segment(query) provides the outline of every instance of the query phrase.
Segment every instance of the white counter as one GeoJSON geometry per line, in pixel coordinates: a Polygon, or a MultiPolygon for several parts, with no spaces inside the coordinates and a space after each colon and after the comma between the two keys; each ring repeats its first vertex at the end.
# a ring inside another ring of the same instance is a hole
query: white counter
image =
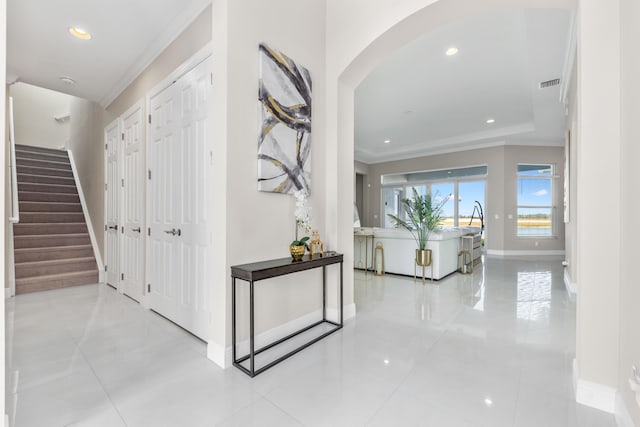
{"type": "MultiPolygon", "coordinates": [[[[384,249],[385,272],[413,276],[415,255],[417,244],[410,232],[404,229],[396,228],[356,228],[354,232],[354,268],[363,268],[366,258],[366,266],[371,269],[373,265],[372,261],[373,255],[372,250],[371,237],[365,238],[373,234],[373,248],[380,242],[384,249]]],[[[425,268],[425,277],[431,277],[431,271],[433,267],[433,279],[440,279],[457,270],[458,266],[458,255],[460,248],[460,236],[470,234],[476,234],[480,232],[480,227],[461,227],[455,228],[451,227],[435,231],[431,234],[427,243],[427,249],[432,249],[432,266],[425,268]]],[[[422,274],[422,267],[418,267],[418,275],[422,274]]]]}

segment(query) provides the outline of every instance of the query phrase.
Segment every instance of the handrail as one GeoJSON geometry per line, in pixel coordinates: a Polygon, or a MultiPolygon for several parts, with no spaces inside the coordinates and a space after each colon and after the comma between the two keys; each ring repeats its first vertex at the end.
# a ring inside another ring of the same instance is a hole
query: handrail
{"type": "Polygon", "coordinates": [[[9,221],[12,223],[19,223],[20,218],[19,211],[18,189],[17,182],[17,171],[16,164],[15,143],[14,124],[13,111],[13,98],[9,97],[9,127],[10,149],[10,162],[9,166],[10,170],[10,183],[11,185],[10,190],[11,194],[10,207],[10,212],[9,221]]]}

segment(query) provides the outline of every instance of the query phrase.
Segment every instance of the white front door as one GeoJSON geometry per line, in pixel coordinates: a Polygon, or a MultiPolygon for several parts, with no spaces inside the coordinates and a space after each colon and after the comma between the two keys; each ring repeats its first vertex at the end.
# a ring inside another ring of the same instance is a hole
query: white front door
{"type": "Polygon", "coordinates": [[[117,289],[120,282],[119,222],[120,218],[120,151],[121,131],[119,118],[105,128],[105,148],[106,152],[105,169],[105,252],[106,282],[117,289]]]}
{"type": "Polygon", "coordinates": [[[144,224],[144,173],[144,129],[145,125],[144,118],[143,103],[139,102],[122,115],[123,141],[123,179],[122,183],[123,193],[123,215],[121,235],[122,239],[121,276],[121,291],[136,300],[141,302],[144,286],[144,233],[146,232],[144,224]]]}
{"type": "Polygon", "coordinates": [[[208,58],[168,87],[150,99],[151,123],[149,141],[149,159],[151,178],[149,182],[149,223],[150,228],[148,266],[150,292],[147,299],[151,308],[203,339],[208,339],[209,307],[208,288],[211,284],[210,266],[211,252],[211,238],[209,221],[211,210],[207,189],[212,185],[212,163],[209,138],[209,104],[211,97],[211,58],[208,58]]]}

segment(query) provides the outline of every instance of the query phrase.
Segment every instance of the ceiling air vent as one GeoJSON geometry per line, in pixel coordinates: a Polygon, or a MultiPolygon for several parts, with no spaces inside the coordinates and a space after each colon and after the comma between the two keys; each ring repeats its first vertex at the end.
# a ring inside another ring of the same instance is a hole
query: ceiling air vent
{"type": "Polygon", "coordinates": [[[539,88],[542,89],[550,87],[559,85],[560,83],[560,79],[558,78],[556,79],[554,79],[542,82],[539,83],[539,88]]]}

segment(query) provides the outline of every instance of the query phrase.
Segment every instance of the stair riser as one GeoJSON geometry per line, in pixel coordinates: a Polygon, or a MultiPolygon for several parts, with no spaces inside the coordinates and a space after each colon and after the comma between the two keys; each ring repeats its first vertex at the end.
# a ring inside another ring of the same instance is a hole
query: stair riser
{"type": "Polygon", "coordinates": [[[75,234],[86,233],[88,232],[86,224],[83,223],[79,224],[22,224],[14,224],[14,235],[18,236],[33,235],[46,235],[69,234],[75,234]]]}
{"type": "Polygon", "coordinates": [[[33,277],[44,275],[53,274],[70,273],[83,271],[97,269],[96,262],[93,260],[86,260],[70,262],[58,262],[42,265],[26,265],[16,264],[15,269],[16,279],[20,278],[33,277]]]}
{"type": "Polygon", "coordinates": [[[17,166],[17,174],[28,174],[46,176],[56,176],[60,177],[73,178],[73,173],[71,170],[55,169],[42,168],[38,167],[26,166],[17,166]]]}
{"type": "Polygon", "coordinates": [[[43,202],[22,202],[18,204],[21,212],[82,212],[82,205],[79,203],[65,203],[43,202]]]}
{"type": "Polygon", "coordinates": [[[84,275],[80,277],[75,277],[63,279],[50,280],[44,279],[40,281],[35,281],[31,279],[16,279],[16,294],[21,294],[33,292],[50,290],[73,286],[77,286],[98,283],[98,272],[96,271],[95,273],[84,275]]]}
{"type": "Polygon", "coordinates": [[[16,164],[18,167],[23,166],[32,166],[53,169],[71,170],[70,164],[66,163],[56,162],[50,161],[46,161],[31,159],[20,158],[16,156],[16,164]]]}
{"type": "Polygon", "coordinates": [[[36,248],[28,251],[15,251],[15,263],[41,261],[45,261],[85,257],[94,256],[91,246],[86,248],[73,248],[67,249],[61,248],[57,248],[57,250],[40,250],[36,248]]]}
{"type": "MultiPolygon", "coordinates": [[[[54,193],[77,194],[76,186],[47,185],[47,184],[22,183],[18,182],[18,188],[19,192],[37,192],[54,193]]],[[[19,193],[19,199],[22,200],[22,199],[19,193]]]]}
{"type": "Polygon", "coordinates": [[[63,194],[43,192],[29,192],[23,191],[19,193],[19,201],[44,202],[74,203],[80,203],[79,195],[75,194],[63,194]]]}
{"type": "Polygon", "coordinates": [[[48,148],[44,147],[20,144],[16,144],[16,151],[24,151],[42,153],[50,154],[55,155],[65,155],[66,151],[63,149],[48,148]]]}
{"type": "Polygon", "coordinates": [[[77,236],[61,235],[53,235],[49,236],[36,237],[28,236],[15,236],[14,241],[14,246],[16,249],[27,248],[38,248],[45,247],[64,246],[87,245],[91,243],[88,235],[77,236]]]}
{"type": "Polygon", "coordinates": [[[38,160],[58,162],[65,163],[69,163],[68,155],[64,154],[53,154],[33,152],[33,151],[16,150],[16,156],[21,158],[38,160]]]}
{"type": "Polygon", "coordinates": [[[44,213],[40,212],[32,213],[25,213],[20,213],[20,223],[64,223],[71,222],[75,223],[80,222],[84,222],[84,217],[83,213],[44,213]]]}
{"type": "Polygon", "coordinates": [[[25,183],[39,183],[60,185],[64,185],[71,186],[76,184],[73,178],[59,177],[46,176],[36,175],[18,174],[17,178],[18,182],[25,183]]]}

